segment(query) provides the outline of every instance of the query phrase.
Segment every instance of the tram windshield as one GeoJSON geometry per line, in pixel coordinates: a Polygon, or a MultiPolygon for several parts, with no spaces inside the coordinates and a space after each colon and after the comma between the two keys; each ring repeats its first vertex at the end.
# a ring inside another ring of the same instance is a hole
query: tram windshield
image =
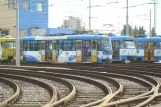
{"type": "Polygon", "coordinates": [[[134,41],[123,41],[122,44],[123,48],[135,48],[135,44],[134,41]]]}
{"type": "Polygon", "coordinates": [[[13,48],[14,46],[14,42],[3,42],[2,44],[2,48],[13,48]]]}

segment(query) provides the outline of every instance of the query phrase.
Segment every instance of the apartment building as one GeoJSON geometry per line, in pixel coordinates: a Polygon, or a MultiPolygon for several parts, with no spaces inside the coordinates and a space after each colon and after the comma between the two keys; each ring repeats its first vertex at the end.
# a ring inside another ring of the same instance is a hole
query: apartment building
{"type": "MultiPolygon", "coordinates": [[[[45,29],[48,28],[48,0],[33,0],[35,1],[29,0],[19,0],[19,22],[20,32],[20,36],[24,36],[29,35],[36,34],[40,33],[41,35],[45,34],[45,29]]],[[[17,19],[16,12],[16,1],[18,0],[3,0],[1,1],[0,2],[0,29],[2,29],[1,32],[2,35],[9,35],[13,37],[17,36],[16,35],[16,23],[17,19]]]]}

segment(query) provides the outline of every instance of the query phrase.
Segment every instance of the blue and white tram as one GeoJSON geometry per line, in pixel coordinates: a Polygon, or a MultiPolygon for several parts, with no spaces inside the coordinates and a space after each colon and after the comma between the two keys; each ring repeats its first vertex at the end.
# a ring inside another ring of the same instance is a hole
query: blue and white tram
{"type": "Polygon", "coordinates": [[[23,37],[20,39],[23,44],[23,60],[26,62],[30,61],[35,62],[47,62],[45,61],[54,62],[77,62],[82,63],[84,62],[95,63],[112,62],[112,50],[111,41],[109,37],[108,36],[98,35],[70,35],[68,36],[50,36],[46,37],[40,36],[29,36],[23,37]]]}
{"type": "Polygon", "coordinates": [[[136,38],[134,39],[136,46],[136,51],[137,49],[136,55],[137,59],[143,61],[157,61],[161,60],[161,37],[138,37],[140,38],[136,38]]]}
{"type": "Polygon", "coordinates": [[[134,38],[130,36],[110,36],[112,44],[113,55],[112,57],[113,61],[124,61],[135,60],[136,50],[134,40],[134,38]]]}

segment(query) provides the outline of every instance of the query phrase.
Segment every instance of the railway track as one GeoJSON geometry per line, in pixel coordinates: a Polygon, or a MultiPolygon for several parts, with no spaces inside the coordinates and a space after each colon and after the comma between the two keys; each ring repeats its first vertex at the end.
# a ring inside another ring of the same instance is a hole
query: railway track
{"type": "Polygon", "coordinates": [[[20,94],[20,89],[18,85],[16,83],[9,80],[5,78],[0,77],[0,81],[2,82],[0,85],[1,88],[0,89],[1,95],[0,93],[1,97],[0,95],[1,102],[0,100],[0,107],[2,107],[7,106],[8,102],[12,102],[16,101],[20,94]]]}
{"type": "MultiPolygon", "coordinates": [[[[56,91],[54,87],[52,87],[46,83],[44,82],[33,79],[32,79],[28,77],[12,74],[0,73],[0,76],[3,77],[7,78],[11,81],[15,81],[13,82],[17,84],[16,85],[20,87],[20,88],[18,92],[16,91],[17,94],[21,96],[16,100],[17,101],[12,102],[9,100],[4,103],[7,105],[2,105],[2,107],[13,105],[10,107],[16,107],[24,105],[28,105],[32,106],[33,104],[37,106],[40,106],[40,104],[47,105],[55,101],[57,94],[56,96],[56,91]],[[42,97],[42,96],[44,93],[46,97],[42,97]],[[35,98],[36,96],[36,100],[35,98]],[[40,103],[37,103],[38,102],[40,103]]],[[[13,99],[11,96],[9,99],[13,99]]]]}
{"type": "MultiPolygon", "coordinates": [[[[30,77],[39,80],[47,82],[56,87],[58,93],[59,99],[55,103],[62,100],[63,98],[67,98],[57,105],[62,105],[72,107],[82,106],[83,107],[89,107],[93,106],[104,107],[116,106],[121,107],[134,107],[132,106],[140,107],[144,107],[148,106],[152,107],[157,106],[161,103],[160,99],[161,99],[160,87],[161,79],[160,68],[159,64],[143,63],[139,64],[135,64],[109,64],[105,65],[95,64],[82,65],[74,64],[75,65],[69,64],[70,65],[64,64],[35,64],[39,67],[30,66],[26,65],[28,66],[18,67],[11,66],[6,69],[5,66],[0,66],[3,71],[2,73],[0,70],[0,74],[5,73],[24,76],[30,77]],[[74,88],[68,86],[64,84],[60,84],[56,79],[53,84],[52,78],[62,79],[62,80],[66,81],[74,87],[74,88]],[[71,98],[66,96],[70,95],[73,92],[74,92],[71,98]],[[64,91],[62,87],[66,87],[64,89],[69,91],[64,91]],[[75,91],[70,90],[75,89],[75,91]]],[[[54,105],[50,105],[51,107],[54,105]]]]}

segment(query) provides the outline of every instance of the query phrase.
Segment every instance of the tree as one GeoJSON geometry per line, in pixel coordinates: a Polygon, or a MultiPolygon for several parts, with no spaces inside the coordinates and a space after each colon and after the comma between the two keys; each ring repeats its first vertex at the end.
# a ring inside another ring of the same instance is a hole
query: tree
{"type": "MultiPolygon", "coordinates": [[[[129,25],[129,35],[131,36],[138,37],[136,36],[141,36],[145,34],[145,30],[143,26],[138,26],[140,27],[135,26],[134,30],[132,27],[132,26],[129,25]]],[[[126,35],[126,25],[123,25],[123,30],[120,32],[124,35],[126,35]]]]}
{"type": "Polygon", "coordinates": [[[154,30],[154,26],[151,31],[151,36],[156,36],[156,34],[154,30]]]}
{"type": "MultiPolygon", "coordinates": [[[[124,35],[126,35],[126,25],[123,25],[123,30],[120,32],[124,35]]],[[[132,31],[132,27],[133,26],[129,25],[129,35],[132,31]]]]}

